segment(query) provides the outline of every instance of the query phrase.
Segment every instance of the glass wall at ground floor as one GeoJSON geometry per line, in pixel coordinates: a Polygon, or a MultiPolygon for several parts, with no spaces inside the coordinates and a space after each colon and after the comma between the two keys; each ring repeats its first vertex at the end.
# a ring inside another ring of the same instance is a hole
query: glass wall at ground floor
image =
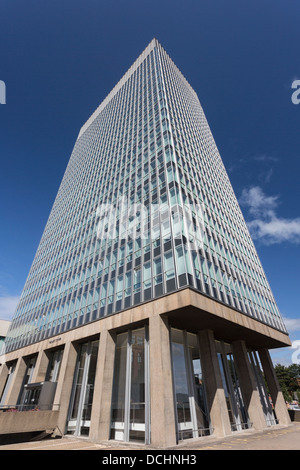
{"type": "MultiPolygon", "coordinates": [[[[151,443],[150,398],[149,330],[147,325],[137,328],[132,328],[115,335],[115,353],[112,361],[113,379],[111,392],[109,434],[110,439],[127,442],[151,443]]],[[[170,327],[169,332],[170,365],[173,383],[173,395],[176,441],[204,436],[214,433],[207,401],[206,378],[203,373],[199,335],[188,331],[170,327]]],[[[78,352],[67,422],[67,433],[78,436],[89,434],[90,426],[93,412],[92,408],[99,340],[82,343],[78,352]]],[[[245,402],[234,355],[230,344],[220,341],[215,341],[218,368],[218,372],[222,385],[231,431],[235,432],[250,428],[251,424],[245,402]]],[[[267,425],[276,424],[276,417],[269,401],[268,395],[257,353],[250,350],[248,357],[256,384],[267,425]]],[[[164,396],[155,398],[163,400],[164,396]]],[[[156,373],[153,367],[151,373],[156,373]]]]}
{"type": "MultiPolygon", "coordinates": [[[[250,428],[253,415],[248,402],[250,394],[245,386],[245,372],[241,367],[236,345],[214,339],[211,331],[211,342],[206,344],[204,335],[170,326],[166,322],[160,354],[152,354],[151,343],[159,347],[158,341],[150,342],[148,323],[109,334],[109,356],[101,361],[100,350],[105,351],[105,335],[85,339],[80,342],[70,343],[68,349],[64,345],[10,362],[6,367],[6,374],[1,383],[0,406],[17,404],[19,410],[37,408],[41,403],[39,384],[51,382],[57,384],[56,404],[60,404],[63,414],[61,427],[68,435],[81,436],[96,435],[100,426],[106,426],[106,438],[126,442],[138,442],[151,444],[151,427],[157,429],[160,424],[160,415],[152,413],[155,406],[162,410],[166,409],[174,416],[164,419],[177,441],[205,436],[214,433],[220,422],[216,418],[216,408],[212,398],[218,392],[221,400],[226,432],[237,432],[250,428]],[[152,383],[163,383],[163,377],[156,376],[162,367],[156,367],[157,357],[165,357],[163,373],[168,374],[168,398],[163,387],[150,391],[152,383]],[[106,410],[106,419],[104,425],[101,414],[104,406],[106,410]],[[104,393],[96,387],[105,387],[105,402],[101,402],[104,393]],[[10,394],[14,385],[18,393],[10,394]],[[161,402],[167,400],[167,406],[160,406],[161,402]],[[11,396],[15,397],[14,403],[8,401],[11,396]],[[215,375],[215,386],[211,378],[211,374],[215,375]],[[44,373],[44,380],[41,374],[41,363],[44,373]],[[68,384],[63,382],[68,376],[68,384]],[[59,400],[62,394],[64,402],[59,400]]],[[[268,427],[278,422],[270,400],[264,375],[257,351],[245,349],[244,358],[247,362],[257,398],[257,404],[261,411],[261,419],[268,427]]],[[[152,334],[156,334],[156,330],[151,329],[152,334]]]]}

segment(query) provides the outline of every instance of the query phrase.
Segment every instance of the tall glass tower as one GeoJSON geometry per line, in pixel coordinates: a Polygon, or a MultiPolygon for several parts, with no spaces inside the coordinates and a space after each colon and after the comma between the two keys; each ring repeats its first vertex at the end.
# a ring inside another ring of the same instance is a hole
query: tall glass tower
{"type": "MultiPolygon", "coordinates": [[[[169,343],[169,370],[171,374],[170,391],[175,404],[173,433],[176,439],[201,436],[212,431],[213,413],[208,382],[204,388],[205,367],[209,371],[204,345],[213,343],[216,373],[223,385],[224,402],[228,410],[228,429],[235,430],[250,426],[247,392],[241,392],[237,361],[234,351],[241,347],[255,377],[264,416],[268,424],[279,421],[272,412],[260,376],[261,362],[256,351],[289,344],[288,336],[197,95],[157,40],[153,40],[96,110],[80,131],[26,282],[6,340],[6,362],[11,366],[18,350],[26,351],[35,344],[35,351],[50,349],[58,358],[57,345],[72,337],[87,383],[78,392],[78,370],[74,375],[73,390],[64,419],[68,433],[98,435],[92,422],[95,393],[90,396],[89,406],[85,407],[87,387],[94,389],[104,328],[114,339],[111,385],[109,435],[110,439],[156,441],[150,427],[155,431],[155,413],[151,404],[151,388],[157,379],[151,373],[154,345],[159,336],[169,343]],[[158,318],[163,322],[153,327],[158,318]],[[75,388],[79,395],[74,398],[75,388]]],[[[28,401],[29,393],[24,384],[17,401],[28,401]]],[[[30,362],[30,371],[37,367],[30,362]]]]}

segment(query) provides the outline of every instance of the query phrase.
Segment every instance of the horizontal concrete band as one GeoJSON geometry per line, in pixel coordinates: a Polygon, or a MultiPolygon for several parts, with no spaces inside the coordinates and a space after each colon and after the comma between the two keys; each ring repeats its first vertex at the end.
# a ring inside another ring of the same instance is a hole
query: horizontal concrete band
{"type": "Polygon", "coordinates": [[[31,432],[29,433],[36,432],[46,430],[54,430],[57,426],[59,411],[20,411],[16,412],[12,411],[5,411],[7,412],[0,411],[0,429],[1,435],[5,434],[22,433],[31,432]]]}
{"type": "Polygon", "coordinates": [[[215,338],[230,342],[241,339],[245,341],[248,346],[255,349],[264,348],[269,349],[290,346],[291,344],[288,335],[273,328],[259,321],[205,296],[189,288],[162,297],[84,325],[69,331],[11,352],[0,358],[2,363],[7,362],[67,343],[76,341],[99,334],[103,331],[120,331],[146,321],[151,317],[157,315],[166,315],[171,326],[187,329],[192,332],[196,332],[206,329],[213,329],[215,338]]]}

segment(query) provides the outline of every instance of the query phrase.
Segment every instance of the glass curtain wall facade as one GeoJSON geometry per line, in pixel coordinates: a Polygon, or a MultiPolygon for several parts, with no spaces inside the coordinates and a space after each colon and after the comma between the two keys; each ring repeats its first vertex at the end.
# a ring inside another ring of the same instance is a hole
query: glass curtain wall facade
{"type": "Polygon", "coordinates": [[[25,285],[6,340],[6,353],[23,347],[188,286],[272,327],[286,332],[218,151],[196,94],[156,39],[154,39],[107,97],[80,131],[25,285]]]}

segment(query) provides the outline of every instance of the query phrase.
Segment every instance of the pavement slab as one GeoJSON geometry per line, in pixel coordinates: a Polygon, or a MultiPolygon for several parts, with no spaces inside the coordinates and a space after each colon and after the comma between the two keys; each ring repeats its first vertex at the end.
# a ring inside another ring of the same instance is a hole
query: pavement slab
{"type": "MultiPolygon", "coordinates": [[[[262,431],[249,430],[233,434],[224,438],[218,439],[212,436],[209,436],[197,439],[192,439],[180,442],[176,447],[168,448],[168,452],[177,451],[183,451],[185,452],[205,450],[300,450],[300,422],[285,426],[275,426],[262,431]]],[[[164,450],[138,444],[127,444],[112,441],[96,443],[92,442],[85,438],[77,438],[66,436],[60,438],[50,438],[39,441],[24,442],[6,445],[0,445],[0,450],[28,450],[32,451],[37,450],[44,450],[48,451],[55,450],[81,450],[119,451],[146,451],[151,453],[151,451],[164,450]]]]}

